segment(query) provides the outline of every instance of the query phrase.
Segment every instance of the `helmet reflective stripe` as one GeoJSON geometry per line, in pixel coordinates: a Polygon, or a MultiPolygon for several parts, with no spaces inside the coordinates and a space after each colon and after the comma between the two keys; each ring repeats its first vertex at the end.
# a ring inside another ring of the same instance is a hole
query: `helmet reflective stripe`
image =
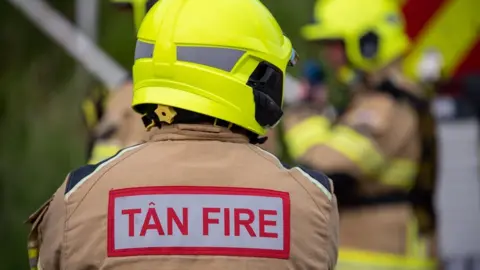
{"type": "Polygon", "coordinates": [[[154,44],[146,43],[141,41],[137,41],[135,51],[135,60],[143,58],[152,58],[153,56],[154,44]]]}
{"type": "Polygon", "coordinates": [[[208,66],[217,68],[225,71],[230,72],[238,61],[245,53],[245,51],[238,50],[234,49],[224,48],[200,47],[186,47],[179,46],[177,49],[177,60],[182,61],[196,63],[208,66]]]}
{"type": "MultiPolygon", "coordinates": [[[[177,46],[177,60],[180,61],[195,63],[220,69],[229,72],[232,70],[235,65],[245,53],[245,51],[233,49],[225,48],[204,47],[182,46],[177,46]]],[[[135,52],[135,60],[142,58],[152,58],[153,54],[154,45],[145,42],[137,41],[137,46],[135,52]]]]}
{"type": "MultiPolygon", "coordinates": [[[[177,46],[177,60],[182,61],[196,63],[218,68],[227,71],[231,71],[235,65],[245,53],[245,51],[225,48],[204,47],[186,46],[177,46]]],[[[154,44],[146,43],[147,42],[137,41],[135,52],[135,60],[142,58],[152,58],[153,56],[154,44]]],[[[299,57],[296,51],[293,48],[288,65],[293,67],[297,64],[299,57]]]]}

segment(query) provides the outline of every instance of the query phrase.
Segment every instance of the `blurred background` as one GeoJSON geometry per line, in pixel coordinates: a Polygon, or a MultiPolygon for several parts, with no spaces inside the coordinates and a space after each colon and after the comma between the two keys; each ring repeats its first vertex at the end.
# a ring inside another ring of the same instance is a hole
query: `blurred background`
{"type": "MultiPolygon", "coordinates": [[[[19,0],[1,0],[0,5],[0,152],[0,240],[0,269],[27,269],[26,240],[29,227],[23,224],[27,217],[49,197],[62,182],[69,171],[85,163],[86,156],[87,132],[82,115],[82,101],[93,90],[111,88],[121,81],[132,65],[135,40],[131,14],[114,8],[108,0],[55,0],[43,1],[56,13],[48,13],[38,5],[39,1],[19,0]],[[72,23],[91,39],[92,44],[79,37],[71,35],[71,29],[63,25],[58,13],[72,23]],[[91,44],[97,45],[117,62],[110,62],[99,55],[91,54],[91,44]],[[42,30],[42,26],[53,30],[64,43],[63,47],[42,30]],[[89,64],[77,60],[99,62],[87,68],[89,64]],[[27,11],[21,9],[22,5],[32,7],[27,11]],[[76,54],[80,59],[71,56],[76,54]]],[[[441,254],[450,269],[480,269],[480,189],[478,169],[479,164],[480,80],[480,25],[478,0],[407,0],[404,7],[409,35],[419,44],[433,38],[445,40],[438,49],[448,52],[448,46],[464,46],[462,55],[447,55],[444,60],[451,66],[438,88],[435,104],[435,113],[439,120],[441,164],[437,205],[440,212],[440,240],[441,254]],[[455,5],[465,1],[478,8],[476,16],[462,16],[464,10],[454,9],[455,5]],[[461,18],[469,18],[468,27],[476,28],[476,34],[465,37],[459,29],[465,26],[461,18]]],[[[302,59],[308,59],[316,56],[314,51],[300,37],[299,28],[310,21],[314,0],[263,0],[278,19],[285,32],[292,40],[302,59]]],[[[287,99],[293,102],[297,94],[295,80],[289,80],[287,99]]],[[[300,72],[295,68],[290,73],[298,78],[300,72]]]]}

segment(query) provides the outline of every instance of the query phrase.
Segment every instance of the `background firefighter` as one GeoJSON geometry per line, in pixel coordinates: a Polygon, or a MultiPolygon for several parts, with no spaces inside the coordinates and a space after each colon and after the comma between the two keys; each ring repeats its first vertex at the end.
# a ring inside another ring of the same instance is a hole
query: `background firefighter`
{"type": "MultiPolygon", "coordinates": [[[[88,130],[89,137],[87,145],[87,158],[89,164],[95,164],[113,155],[123,148],[142,141],[144,134],[144,127],[139,120],[139,116],[132,111],[130,107],[132,100],[132,85],[130,78],[121,88],[109,93],[101,88],[97,88],[92,91],[85,100],[82,105],[82,109],[86,126],[88,130]]],[[[143,19],[146,13],[158,0],[113,0],[111,1],[117,8],[133,13],[133,19],[135,27],[138,30],[143,19]]]]}
{"type": "Polygon", "coordinates": [[[332,1],[318,1],[314,9],[315,22],[301,30],[305,38],[321,46],[323,57],[336,74],[338,79],[349,86],[351,93],[351,101],[343,114],[333,120],[323,115],[313,114],[285,118],[284,122],[286,133],[285,140],[291,155],[298,163],[324,171],[333,179],[339,200],[341,220],[339,269],[432,269],[436,268],[435,221],[433,198],[436,175],[436,144],[433,118],[430,113],[430,104],[420,84],[407,79],[402,70],[402,60],[408,49],[409,42],[404,30],[402,15],[397,2],[388,0],[372,0],[366,1],[336,0],[332,1]]]}
{"type": "MultiPolygon", "coordinates": [[[[335,110],[328,103],[328,87],[325,78],[326,75],[323,67],[316,61],[309,61],[304,64],[302,76],[298,89],[299,91],[297,98],[293,103],[285,104],[284,115],[284,119],[289,118],[293,115],[301,114],[320,113],[324,112],[330,115],[335,115],[335,110]]],[[[285,162],[293,162],[285,146],[283,120],[273,129],[269,130],[267,134],[268,140],[259,147],[279,157],[285,162]]]]}

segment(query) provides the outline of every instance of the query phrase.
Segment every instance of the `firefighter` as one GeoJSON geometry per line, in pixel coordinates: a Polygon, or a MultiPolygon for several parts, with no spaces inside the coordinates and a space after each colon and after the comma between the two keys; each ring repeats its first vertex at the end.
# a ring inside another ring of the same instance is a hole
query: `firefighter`
{"type": "Polygon", "coordinates": [[[141,116],[148,133],[146,142],[123,149],[116,155],[98,164],[85,166],[70,173],[52,198],[29,219],[33,226],[29,239],[31,269],[154,269],[159,267],[167,269],[276,269],[333,269],[337,259],[338,213],[332,183],[325,175],[296,167],[287,169],[273,156],[254,145],[264,141],[265,130],[276,124],[282,117],[283,79],[288,65],[294,65],[297,59],[291,43],[267,8],[257,0],[164,0],[154,5],[147,14],[138,33],[133,72],[133,107],[141,116]]]}
{"type": "MultiPolygon", "coordinates": [[[[304,64],[302,77],[298,86],[299,93],[297,98],[292,104],[286,104],[286,107],[283,119],[287,119],[307,114],[327,112],[334,116],[335,113],[331,106],[327,106],[327,84],[325,80],[326,75],[322,66],[317,61],[309,61],[304,64]]],[[[265,143],[261,145],[261,148],[280,157],[283,162],[292,162],[285,147],[283,138],[284,134],[283,120],[281,121],[277,127],[268,131],[268,139],[265,143]]]]}
{"type": "Polygon", "coordinates": [[[95,164],[113,155],[122,148],[128,146],[141,142],[145,134],[145,127],[141,124],[140,117],[131,110],[132,92],[132,84],[129,79],[122,87],[109,94],[108,98],[105,103],[104,112],[100,122],[95,127],[93,133],[93,146],[89,159],[88,164],[95,164]]]}
{"type": "MultiPolygon", "coordinates": [[[[144,127],[139,120],[139,116],[131,110],[130,106],[132,98],[132,89],[131,78],[129,78],[122,87],[113,91],[108,95],[104,89],[99,88],[92,92],[85,100],[82,105],[84,118],[89,135],[87,151],[88,164],[95,164],[113,155],[122,148],[143,141],[144,127]]],[[[146,13],[157,0],[112,0],[112,2],[117,8],[128,11],[133,13],[134,28],[138,29],[146,13]]]]}
{"type": "Polygon", "coordinates": [[[323,171],[334,181],[340,212],[340,248],[338,269],[435,269],[435,217],[433,209],[433,198],[436,162],[434,125],[428,102],[419,84],[408,80],[402,72],[402,60],[409,47],[409,41],[405,33],[402,14],[394,0],[339,0],[331,1],[319,0],[314,9],[315,22],[302,28],[302,34],[307,40],[320,47],[323,58],[336,75],[337,79],[349,87],[352,97],[346,110],[335,120],[314,113],[293,120],[285,119],[284,125],[286,130],[285,141],[291,155],[297,163],[323,171]]]}
{"type": "Polygon", "coordinates": [[[108,95],[107,90],[102,87],[97,87],[88,92],[86,98],[82,101],[81,108],[81,112],[83,120],[84,125],[86,129],[87,135],[87,149],[86,153],[87,159],[91,159],[93,149],[95,145],[95,129],[100,122],[104,114],[104,110],[106,103],[108,95]]]}

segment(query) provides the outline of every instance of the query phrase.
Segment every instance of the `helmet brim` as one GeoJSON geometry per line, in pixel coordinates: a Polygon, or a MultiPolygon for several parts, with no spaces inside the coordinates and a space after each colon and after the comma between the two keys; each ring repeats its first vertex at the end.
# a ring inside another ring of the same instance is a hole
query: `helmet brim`
{"type": "Polygon", "coordinates": [[[147,86],[134,90],[132,106],[135,110],[135,106],[142,104],[159,104],[183,109],[211,116],[240,126],[258,135],[264,135],[267,131],[254,120],[254,118],[245,116],[241,112],[235,113],[232,108],[228,108],[223,104],[216,102],[210,98],[199,95],[193,94],[191,92],[169,87],[163,87],[147,86]]]}
{"type": "Polygon", "coordinates": [[[301,34],[304,39],[308,41],[312,41],[331,40],[343,39],[342,35],[337,32],[327,28],[320,24],[312,24],[304,26],[301,30],[301,34]]]}

